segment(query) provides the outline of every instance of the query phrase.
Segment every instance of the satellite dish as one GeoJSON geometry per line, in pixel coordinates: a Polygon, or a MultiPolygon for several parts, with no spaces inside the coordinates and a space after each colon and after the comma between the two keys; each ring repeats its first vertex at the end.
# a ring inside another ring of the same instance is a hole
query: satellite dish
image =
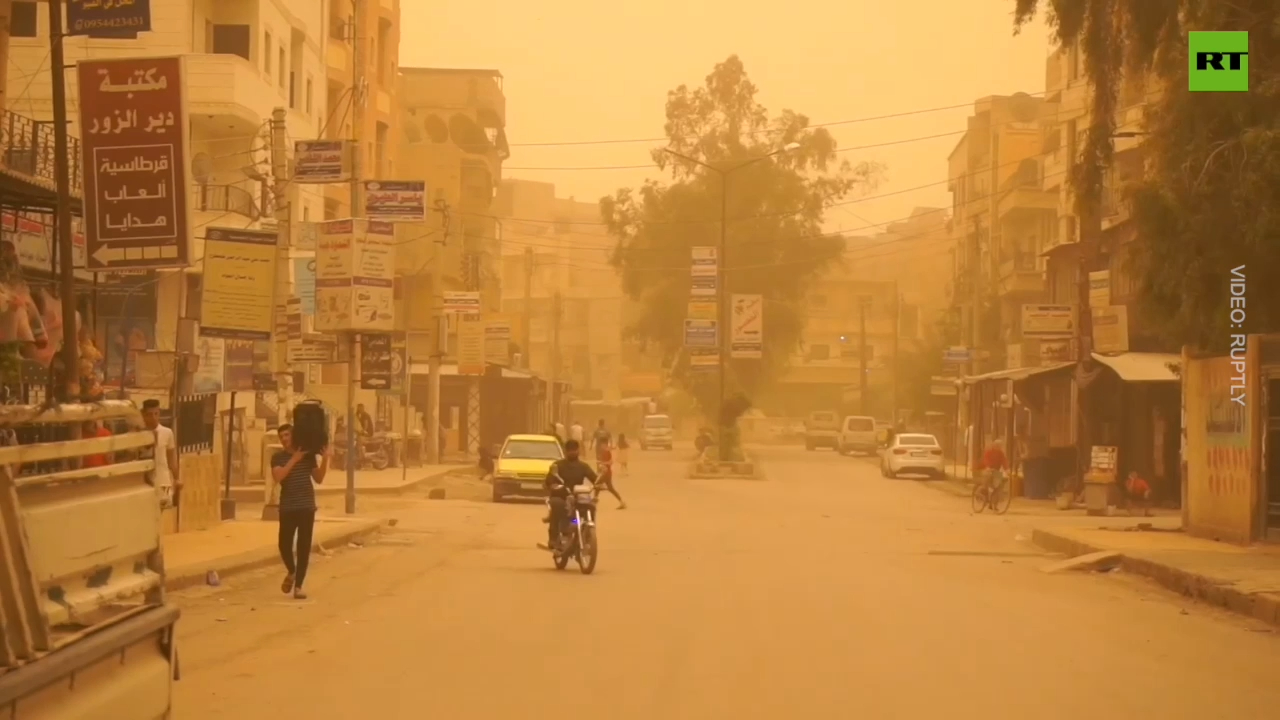
{"type": "Polygon", "coordinates": [[[199,152],[194,155],[191,162],[191,168],[193,177],[198,184],[203,185],[207,184],[212,180],[214,172],[212,157],[205,152],[199,152]]]}
{"type": "Polygon", "coordinates": [[[1038,106],[1034,98],[1026,93],[1020,92],[1013,94],[1010,98],[1010,112],[1016,122],[1027,122],[1036,121],[1038,114],[1038,106]]]}

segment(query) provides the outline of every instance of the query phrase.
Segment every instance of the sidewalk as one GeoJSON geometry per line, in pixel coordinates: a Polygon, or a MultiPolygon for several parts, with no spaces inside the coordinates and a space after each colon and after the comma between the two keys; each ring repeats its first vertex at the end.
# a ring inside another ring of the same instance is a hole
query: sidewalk
{"type": "Polygon", "coordinates": [[[1101,551],[1114,551],[1122,553],[1121,568],[1125,571],[1153,579],[1170,590],[1280,627],[1280,547],[1270,546],[1242,547],[1188,536],[1180,532],[1179,522],[1154,518],[1149,531],[1074,527],[1036,528],[1032,533],[1033,542],[1047,550],[1073,557],[1101,551]]]}
{"type": "MultiPolygon", "coordinates": [[[[280,562],[277,546],[278,523],[253,520],[239,520],[221,523],[218,527],[208,530],[163,535],[162,540],[166,570],[166,589],[178,590],[204,584],[208,571],[216,571],[222,580],[231,575],[269,566],[280,562]]],[[[334,547],[373,534],[380,528],[383,520],[366,517],[356,518],[321,516],[316,519],[314,546],[334,547]]]]}
{"type": "MultiPolygon", "coordinates": [[[[420,467],[357,470],[355,474],[355,484],[358,494],[400,494],[428,485],[454,472],[467,472],[475,467],[475,463],[457,464],[424,465],[420,467]]],[[[264,483],[259,481],[243,485],[232,485],[231,494],[239,503],[262,503],[264,496],[264,483]]],[[[332,468],[324,483],[315,487],[318,495],[345,494],[345,470],[332,468]]]]}

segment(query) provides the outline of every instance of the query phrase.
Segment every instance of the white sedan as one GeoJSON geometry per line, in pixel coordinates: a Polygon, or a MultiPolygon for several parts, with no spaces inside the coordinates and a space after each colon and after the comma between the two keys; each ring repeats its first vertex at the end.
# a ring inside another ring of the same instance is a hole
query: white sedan
{"type": "Polygon", "coordinates": [[[896,436],[884,451],[881,457],[881,472],[884,477],[893,478],[901,474],[922,474],[937,478],[945,476],[943,452],[938,441],[934,435],[905,433],[896,436]]]}

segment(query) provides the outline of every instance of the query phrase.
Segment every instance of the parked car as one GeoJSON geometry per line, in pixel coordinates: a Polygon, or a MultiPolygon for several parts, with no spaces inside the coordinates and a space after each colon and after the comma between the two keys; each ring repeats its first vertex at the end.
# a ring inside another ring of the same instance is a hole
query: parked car
{"type": "Polygon", "coordinates": [[[501,502],[506,496],[539,497],[545,496],[544,481],[552,464],[563,457],[561,443],[555,436],[538,434],[515,434],[507,437],[495,459],[493,483],[493,502],[501,502]]]}
{"type": "Polygon", "coordinates": [[[811,413],[806,420],[804,437],[806,449],[811,451],[821,447],[827,447],[837,451],[839,446],[840,426],[839,416],[835,412],[820,411],[811,413]]]}
{"type": "Polygon", "coordinates": [[[894,478],[901,474],[921,474],[938,479],[945,475],[943,451],[936,437],[928,434],[903,433],[894,437],[881,459],[881,472],[884,477],[894,478]]]}
{"type": "Polygon", "coordinates": [[[844,419],[841,430],[838,449],[843,454],[859,453],[868,454],[875,454],[877,447],[877,432],[874,418],[867,416],[849,416],[844,419]]]}

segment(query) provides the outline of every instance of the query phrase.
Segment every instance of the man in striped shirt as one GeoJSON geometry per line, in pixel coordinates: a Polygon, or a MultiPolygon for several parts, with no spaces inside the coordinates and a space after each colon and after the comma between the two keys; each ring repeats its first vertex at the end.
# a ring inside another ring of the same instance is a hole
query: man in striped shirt
{"type": "Polygon", "coordinates": [[[313,542],[313,532],[317,507],[314,483],[322,483],[327,472],[331,451],[329,447],[325,447],[318,463],[315,455],[296,448],[293,443],[291,424],[282,424],[278,430],[283,449],[274,454],[271,461],[273,477],[280,488],[279,509],[279,549],[288,574],[282,584],[282,592],[292,592],[296,599],[306,599],[303,587],[313,542]]]}

